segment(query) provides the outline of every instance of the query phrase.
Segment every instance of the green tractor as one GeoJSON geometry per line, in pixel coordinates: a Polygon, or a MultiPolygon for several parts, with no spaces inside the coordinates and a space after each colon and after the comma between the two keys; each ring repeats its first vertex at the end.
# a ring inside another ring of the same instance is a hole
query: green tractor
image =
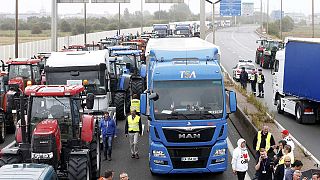
{"type": "Polygon", "coordinates": [[[282,42],[279,40],[267,40],[265,46],[265,48],[263,50],[263,54],[261,58],[260,59],[260,67],[264,68],[265,69],[273,69],[274,67],[275,58],[276,54],[277,51],[282,48],[282,42]]]}

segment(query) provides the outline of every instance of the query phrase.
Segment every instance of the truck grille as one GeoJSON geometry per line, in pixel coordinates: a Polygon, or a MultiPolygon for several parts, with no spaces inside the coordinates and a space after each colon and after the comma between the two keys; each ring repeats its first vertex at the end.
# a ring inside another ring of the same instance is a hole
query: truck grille
{"type": "Polygon", "coordinates": [[[173,166],[174,169],[196,168],[206,168],[207,162],[211,151],[211,147],[192,147],[194,148],[186,147],[178,147],[180,148],[172,147],[167,147],[173,166]],[[184,157],[198,157],[198,161],[182,161],[181,158],[184,157]]]}
{"type": "Polygon", "coordinates": [[[214,126],[195,126],[193,127],[163,127],[163,131],[166,139],[168,142],[178,143],[193,142],[207,142],[212,140],[216,127],[214,126]]]}

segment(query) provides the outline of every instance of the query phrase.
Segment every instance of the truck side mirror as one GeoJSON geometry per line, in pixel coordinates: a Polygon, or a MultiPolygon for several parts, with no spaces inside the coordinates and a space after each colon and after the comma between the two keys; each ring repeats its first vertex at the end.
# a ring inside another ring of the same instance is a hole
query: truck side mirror
{"type": "Polygon", "coordinates": [[[230,112],[232,113],[236,112],[237,108],[237,106],[236,93],[233,91],[229,91],[229,102],[230,112]]]}
{"type": "Polygon", "coordinates": [[[155,101],[157,101],[159,99],[159,95],[156,93],[152,93],[149,95],[149,99],[155,101]]]}
{"type": "Polygon", "coordinates": [[[140,96],[140,112],[142,115],[146,115],[147,113],[147,94],[146,93],[142,93],[140,96]]]}
{"type": "Polygon", "coordinates": [[[86,100],[86,105],[87,109],[93,109],[94,103],[94,94],[89,93],[88,95],[87,93],[86,100]]]}

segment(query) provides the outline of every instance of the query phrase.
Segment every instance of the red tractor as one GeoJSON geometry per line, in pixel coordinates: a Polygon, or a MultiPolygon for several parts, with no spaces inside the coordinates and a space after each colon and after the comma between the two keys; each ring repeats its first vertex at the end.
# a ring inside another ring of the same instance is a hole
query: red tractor
{"type": "MultiPolygon", "coordinates": [[[[80,109],[85,107],[88,109],[93,109],[94,98],[94,94],[88,94],[84,99],[79,97],[86,89],[81,85],[34,85],[26,88],[25,93],[29,98],[20,97],[20,101],[27,99],[27,109],[22,105],[19,113],[21,118],[17,125],[16,140],[19,146],[1,150],[2,156],[0,160],[0,165],[18,163],[42,163],[52,165],[56,170],[58,175],[66,177],[71,180],[83,180],[96,179],[100,174],[100,164],[101,160],[100,155],[99,140],[100,142],[99,125],[98,120],[92,115],[84,114],[80,113],[80,109]]],[[[19,104],[25,104],[22,102],[19,104]]]]}
{"type": "Polygon", "coordinates": [[[6,104],[5,97],[8,87],[8,73],[4,71],[1,71],[0,74],[0,109],[0,143],[3,143],[5,141],[6,131],[5,132],[6,127],[5,118],[6,104]]]}
{"type": "Polygon", "coordinates": [[[15,133],[15,124],[17,120],[16,112],[19,105],[18,103],[15,103],[14,99],[19,97],[21,93],[24,94],[25,87],[36,84],[41,84],[41,71],[42,65],[40,64],[41,60],[39,59],[33,59],[19,58],[17,59],[11,59],[6,62],[8,69],[8,90],[5,95],[5,102],[4,109],[6,125],[6,132],[10,134],[15,133]]]}

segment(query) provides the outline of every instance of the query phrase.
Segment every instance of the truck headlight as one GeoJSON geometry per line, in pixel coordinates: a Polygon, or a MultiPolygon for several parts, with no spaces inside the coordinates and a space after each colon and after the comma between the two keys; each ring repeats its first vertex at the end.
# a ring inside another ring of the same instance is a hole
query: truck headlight
{"type": "Polygon", "coordinates": [[[215,152],[214,156],[219,156],[227,154],[226,153],[226,149],[217,149],[215,152]]]}
{"type": "Polygon", "coordinates": [[[160,150],[153,150],[152,152],[154,157],[160,157],[165,158],[166,156],[164,152],[160,150]]]}

